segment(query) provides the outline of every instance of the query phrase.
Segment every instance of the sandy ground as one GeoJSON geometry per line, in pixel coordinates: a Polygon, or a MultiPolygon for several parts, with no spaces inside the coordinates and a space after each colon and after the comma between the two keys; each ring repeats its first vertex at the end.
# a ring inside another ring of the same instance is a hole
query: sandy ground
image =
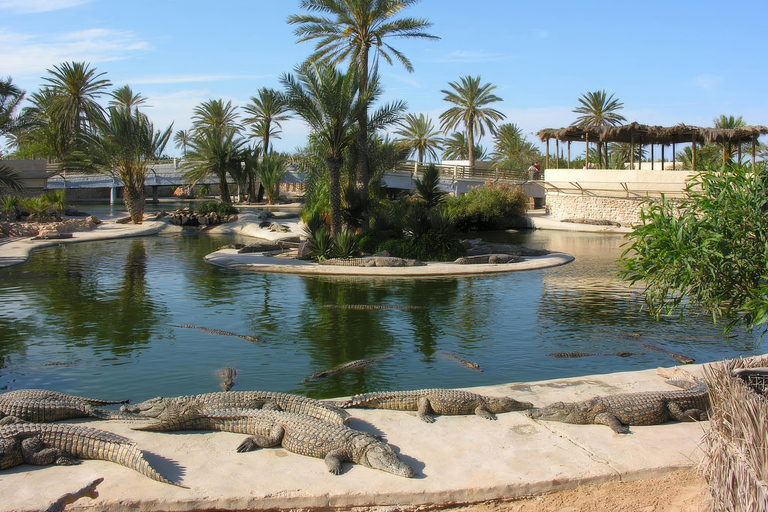
{"type": "Polygon", "coordinates": [[[681,470],[661,477],[625,482],[611,482],[600,484],[582,486],[577,489],[508,502],[494,502],[444,509],[450,512],[575,512],[579,511],[600,512],[700,512],[705,501],[706,493],[706,482],[693,470],[681,470]]]}

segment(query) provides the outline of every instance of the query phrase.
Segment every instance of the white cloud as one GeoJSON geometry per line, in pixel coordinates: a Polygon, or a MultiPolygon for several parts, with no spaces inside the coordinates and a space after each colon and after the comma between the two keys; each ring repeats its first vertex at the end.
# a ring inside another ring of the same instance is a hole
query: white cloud
{"type": "Polygon", "coordinates": [[[6,9],[21,13],[37,13],[57,10],[70,8],[85,4],[90,2],[90,0],[0,0],[0,9],[6,9]]]}
{"type": "Polygon", "coordinates": [[[59,34],[49,34],[44,37],[38,35],[15,33],[0,29],[0,47],[4,48],[0,55],[0,67],[4,74],[13,76],[40,73],[62,62],[69,61],[83,61],[95,63],[121,60],[136,52],[148,50],[150,46],[148,43],[138,40],[132,32],[101,29],[95,29],[59,34]]]}

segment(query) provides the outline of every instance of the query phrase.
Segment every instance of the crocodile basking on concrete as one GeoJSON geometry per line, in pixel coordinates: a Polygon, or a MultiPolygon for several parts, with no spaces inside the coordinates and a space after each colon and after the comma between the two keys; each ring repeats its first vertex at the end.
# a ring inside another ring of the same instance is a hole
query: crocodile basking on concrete
{"type": "Polygon", "coordinates": [[[0,394],[0,402],[4,400],[11,399],[15,400],[20,399],[33,400],[37,399],[59,401],[67,401],[82,402],[94,406],[99,406],[119,404],[124,404],[129,402],[129,400],[112,401],[71,395],[49,390],[39,389],[21,389],[7,392],[0,394]]]}
{"type": "Polygon", "coordinates": [[[320,265],[342,266],[361,267],[401,267],[424,266],[424,263],[414,259],[408,259],[385,256],[366,256],[368,257],[344,258],[334,258],[318,261],[320,265]]]}
{"type": "Polygon", "coordinates": [[[452,415],[462,415],[475,414],[486,419],[496,419],[495,413],[500,413],[530,409],[533,405],[527,402],[520,402],[508,397],[489,397],[462,390],[442,389],[426,389],[406,391],[376,392],[357,395],[336,404],[343,408],[357,407],[409,411],[418,411],[419,418],[428,423],[434,422],[434,418],[429,414],[452,415]]]}
{"type": "Polygon", "coordinates": [[[95,409],[87,403],[78,401],[72,401],[41,399],[6,399],[0,400],[0,424],[14,423],[18,420],[42,423],[78,418],[117,419],[131,419],[131,416],[123,414],[119,412],[95,409]]]}
{"type": "Polygon", "coordinates": [[[201,326],[191,325],[187,324],[179,325],[169,324],[173,327],[182,328],[196,329],[201,330],[208,333],[223,336],[229,336],[241,338],[251,342],[259,343],[263,343],[265,342],[254,336],[248,335],[243,335],[227,331],[216,329],[208,328],[201,326]]]}
{"type": "Polygon", "coordinates": [[[671,384],[688,388],[674,391],[661,391],[630,393],[595,397],[585,401],[568,403],[558,402],[542,408],[532,408],[529,413],[532,418],[536,419],[576,424],[599,424],[609,426],[617,433],[624,434],[629,433],[629,426],[656,425],[672,420],[683,421],[695,421],[706,420],[710,403],[706,384],[698,381],[667,381],[671,384]]]}
{"type": "Polygon", "coordinates": [[[57,424],[19,423],[15,424],[0,426],[0,469],[6,469],[24,463],[36,465],[70,465],[81,464],[78,458],[111,461],[134,470],[156,481],[175,485],[179,485],[165,478],[151,467],[134,441],[112,433],[77,425],[57,424]]]}
{"type": "Polygon", "coordinates": [[[349,415],[346,411],[327,403],[299,395],[285,393],[262,391],[230,391],[168,398],[158,397],[137,404],[123,405],[119,411],[162,420],[172,418],[180,406],[205,406],[213,408],[242,409],[256,409],[277,410],[302,414],[313,417],[330,423],[343,424],[348,421],[349,415]]]}
{"type": "Polygon", "coordinates": [[[324,459],[329,471],[334,474],[342,473],[342,462],[348,461],[404,477],[413,477],[413,470],[398,458],[393,449],[378,437],[343,425],[329,423],[301,414],[277,411],[252,410],[248,411],[190,406],[181,406],[173,411],[168,420],[136,429],[148,431],[213,430],[251,434],[238,448],[238,452],[252,451],[259,447],[271,447],[280,445],[293,453],[324,459]]]}
{"type": "Polygon", "coordinates": [[[516,263],[524,260],[523,256],[508,254],[484,254],[482,255],[477,255],[461,257],[455,260],[454,263],[463,265],[482,264],[499,264],[516,263]]]}

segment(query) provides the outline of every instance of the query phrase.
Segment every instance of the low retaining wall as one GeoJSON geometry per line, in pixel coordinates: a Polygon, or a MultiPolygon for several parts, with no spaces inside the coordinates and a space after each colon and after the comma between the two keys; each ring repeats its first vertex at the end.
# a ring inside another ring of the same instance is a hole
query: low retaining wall
{"type": "Polygon", "coordinates": [[[631,198],[627,199],[619,198],[588,196],[577,196],[548,194],[546,200],[546,206],[548,214],[557,219],[573,219],[606,220],[618,223],[627,227],[640,222],[640,213],[642,200],[638,198],[631,198]]]}

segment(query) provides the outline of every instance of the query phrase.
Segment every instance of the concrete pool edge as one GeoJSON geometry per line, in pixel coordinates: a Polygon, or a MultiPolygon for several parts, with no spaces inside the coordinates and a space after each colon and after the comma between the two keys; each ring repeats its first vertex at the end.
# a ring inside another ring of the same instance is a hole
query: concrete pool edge
{"type": "MultiPolygon", "coordinates": [[[[499,414],[496,422],[473,416],[439,416],[433,425],[420,421],[414,413],[383,410],[351,409],[354,428],[385,434],[387,441],[416,472],[415,478],[406,479],[357,465],[345,464],[342,476],[330,475],[321,460],[297,455],[278,447],[240,455],[233,450],[245,435],[222,432],[194,432],[162,433],[133,431],[129,422],[72,421],[130,437],[147,453],[153,454],[150,461],[163,475],[180,480],[189,490],[152,481],[122,466],[102,461],[85,461],[82,465],[37,468],[25,465],[2,472],[0,495],[5,496],[3,510],[28,511],[42,509],[59,496],[99,477],[106,477],[97,500],[80,500],[66,510],[101,512],[118,508],[149,512],[206,510],[347,509],[354,507],[396,507],[407,510],[428,506],[443,506],[515,499],[574,488],[584,484],[650,478],[699,464],[702,438],[707,423],[666,423],[662,425],[631,428],[632,434],[620,435],[603,425],[574,425],[534,420],[519,412],[499,414]]],[[[486,395],[507,395],[539,405],[561,400],[574,401],[611,393],[672,389],[654,369],[637,371],[470,388],[486,395]]],[[[704,365],[688,365],[685,369],[699,376],[704,365]]]]}

